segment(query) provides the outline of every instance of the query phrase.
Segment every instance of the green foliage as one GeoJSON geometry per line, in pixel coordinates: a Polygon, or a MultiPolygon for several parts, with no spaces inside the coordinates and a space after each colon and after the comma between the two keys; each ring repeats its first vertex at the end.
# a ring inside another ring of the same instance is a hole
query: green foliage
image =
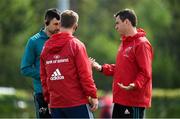
{"type": "MultiPolygon", "coordinates": [[[[179,11],[180,7],[180,0],[170,0],[172,1],[164,0],[134,0],[130,1],[124,0],[103,0],[76,0],[77,4],[77,11],[80,17],[79,22],[79,27],[76,34],[86,45],[89,56],[95,58],[100,64],[109,63],[115,63],[116,56],[118,47],[120,43],[120,38],[119,34],[115,31],[114,26],[114,19],[113,15],[121,9],[126,8],[130,8],[134,9],[138,17],[138,27],[142,27],[147,33],[147,37],[153,45],[154,50],[153,73],[153,87],[170,88],[178,88],[180,85],[180,77],[179,75],[180,65],[179,61],[180,57],[180,50],[178,44],[180,44],[179,36],[180,32],[180,15],[179,11]]],[[[20,66],[21,58],[23,54],[25,45],[29,37],[39,31],[39,30],[43,25],[43,17],[45,9],[57,6],[57,0],[50,1],[48,0],[43,1],[41,0],[0,0],[0,12],[1,10],[0,19],[0,68],[0,86],[7,86],[19,88],[31,89],[31,79],[21,76],[20,71],[20,66]]],[[[98,72],[94,71],[94,78],[98,88],[105,90],[111,90],[112,81],[112,77],[106,77],[98,72]]]]}
{"type": "MultiPolygon", "coordinates": [[[[153,90],[152,107],[146,110],[146,118],[179,118],[180,104],[179,106],[180,94],[180,89],[166,89],[168,90],[160,89],[155,89],[153,90]]],[[[8,118],[12,117],[14,118],[18,117],[25,118],[34,118],[35,116],[35,112],[34,105],[31,93],[23,90],[16,90],[16,91],[15,95],[0,95],[0,105],[1,103],[0,107],[1,113],[0,118],[8,118]],[[22,106],[22,102],[24,105],[26,106],[22,106]]],[[[98,97],[101,97],[105,95],[105,92],[102,90],[98,90],[98,97]]],[[[101,110],[101,108],[100,108],[94,113],[96,118],[98,118],[101,110]]]]}
{"type": "Polygon", "coordinates": [[[0,34],[1,39],[0,40],[1,44],[6,45],[10,43],[16,35],[22,31],[27,27],[26,22],[27,15],[29,11],[30,7],[28,6],[29,4],[29,0],[25,1],[17,0],[1,0],[0,9],[2,11],[0,15],[0,23],[1,29],[0,27],[1,35],[0,34]],[[7,6],[8,4],[8,8],[7,6]],[[7,16],[8,14],[8,18],[7,16]]]}
{"type": "Polygon", "coordinates": [[[179,94],[180,89],[173,89],[175,90],[169,89],[165,90],[161,89],[157,89],[153,90],[152,108],[151,106],[151,108],[147,110],[146,117],[151,118],[179,118],[180,116],[179,114],[180,110],[179,99],[180,101],[180,92],[179,94]]]}
{"type": "Polygon", "coordinates": [[[153,78],[154,76],[155,80],[153,80],[154,87],[165,88],[170,88],[175,87],[179,84],[175,84],[177,83],[177,80],[175,76],[177,76],[174,74],[178,72],[175,71],[176,63],[176,61],[174,57],[170,57],[170,53],[169,52],[163,53],[160,51],[156,50],[156,55],[154,56],[153,69],[154,69],[153,72],[153,78]],[[162,84],[163,81],[163,85],[160,85],[158,84],[162,84]],[[165,75],[162,75],[163,74],[165,75]]]}
{"type": "Polygon", "coordinates": [[[152,105],[152,108],[147,110],[147,116],[145,117],[154,118],[178,118],[180,117],[179,115],[180,107],[179,103],[180,97],[169,98],[167,97],[156,97],[158,98],[153,98],[154,101],[152,105]]]}
{"type": "Polygon", "coordinates": [[[115,41],[114,41],[107,39],[108,37],[104,35],[99,35],[94,38],[96,39],[91,39],[93,40],[89,43],[87,48],[88,50],[89,55],[93,57],[97,57],[95,58],[102,63],[108,62],[111,63],[115,63],[115,59],[117,52],[118,48],[118,44],[120,43],[115,44],[115,41]]]}
{"type": "Polygon", "coordinates": [[[56,0],[53,1],[48,3],[48,1],[34,0],[26,0],[24,1],[20,0],[1,0],[0,3],[0,9],[1,11],[0,18],[0,68],[1,66],[0,73],[0,86],[6,86],[10,87],[21,88],[32,89],[31,79],[28,80],[21,76],[20,71],[20,66],[21,58],[23,54],[25,45],[29,37],[39,31],[40,27],[42,27],[44,22],[43,17],[46,7],[52,7],[56,5],[56,0]]]}
{"type": "MultiPolygon", "coordinates": [[[[172,18],[169,10],[168,9],[166,3],[167,5],[166,1],[160,0],[156,1],[158,0],[151,0],[153,1],[145,0],[140,0],[140,3],[139,1],[136,7],[136,11],[138,12],[136,12],[140,21],[138,22],[140,26],[146,27],[150,27],[152,30],[153,31],[163,30],[162,29],[162,28],[166,28],[172,21],[172,18]],[[143,5],[144,7],[140,7],[143,5]],[[152,4],[153,2],[153,6],[152,4]],[[144,9],[145,8],[145,11],[144,9]]],[[[157,32],[153,32],[155,33],[157,32]]]]}
{"type": "Polygon", "coordinates": [[[35,117],[34,106],[31,94],[28,92],[26,92],[22,90],[16,90],[16,94],[14,95],[0,95],[0,103],[1,103],[0,107],[1,113],[0,118],[30,118],[35,117]]]}
{"type": "MultiPolygon", "coordinates": [[[[115,62],[115,58],[117,53],[118,47],[118,43],[116,44],[113,43],[116,42],[108,39],[106,38],[109,38],[104,35],[98,35],[100,36],[96,36],[94,40],[93,38],[91,42],[89,42],[87,49],[88,49],[88,53],[90,57],[96,58],[96,62],[97,61],[101,64],[107,63],[111,63],[114,64],[115,62]]],[[[96,71],[94,71],[94,77],[96,84],[98,88],[98,89],[111,90],[112,81],[112,77],[107,77],[96,71]]]]}
{"type": "MultiPolygon", "coordinates": [[[[79,28],[76,34],[86,45],[89,56],[95,58],[100,64],[109,63],[115,63],[116,56],[118,47],[120,43],[120,37],[114,28],[114,20],[113,15],[121,9],[128,8],[134,9],[138,17],[138,27],[142,27],[147,33],[147,37],[153,45],[154,50],[153,73],[153,87],[168,88],[176,88],[180,87],[180,78],[179,74],[180,68],[180,51],[179,47],[180,41],[179,37],[180,31],[180,0],[133,0],[129,1],[125,0],[76,0],[77,4],[77,11],[80,17],[79,22],[79,28]]],[[[31,79],[21,76],[20,71],[20,66],[21,58],[23,54],[25,45],[29,37],[39,31],[39,30],[43,25],[43,17],[45,9],[53,7],[57,7],[57,0],[49,1],[51,0],[1,0],[0,3],[0,62],[0,86],[5,86],[18,88],[22,88],[30,90],[32,89],[31,79]]],[[[147,117],[159,117],[163,118],[168,117],[179,117],[179,100],[180,96],[178,94],[179,90],[175,90],[171,91],[167,90],[157,90],[153,92],[153,98],[152,107],[147,112],[147,117]]],[[[1,113],[0,117],[34,117],[34,108],[31,96],[29,97],[24,93],[20,91],[14,96],[0,96],[0,103],[4,105],[0,106],[1,113]],[[22,100],[28,103],[28,108],[24,109],[18,109],[17,102],[22,100]]],[[[94,78],[98,89],[107,90],[112,90],[112,77],[106,77],[98,72],[94,71],[94,78]]]]}

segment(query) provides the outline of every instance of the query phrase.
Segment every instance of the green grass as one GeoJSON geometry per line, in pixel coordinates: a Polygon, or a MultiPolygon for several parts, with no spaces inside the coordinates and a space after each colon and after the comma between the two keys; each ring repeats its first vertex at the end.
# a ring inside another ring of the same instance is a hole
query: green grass
{"type": "Polygon", "coordinates": [[[26,118],[35,117],[34,114],[34,106],[32,98],[32,94],[30,92],[22,90],[16,90],[16,93],[13,95],[1,95],[0,93],[0,109],[1,111],[0,118],[9,118],[13,117],[20,118],[26,118]]]}
{"type": "Polygon", "coordinates": [[[153,92],[153,97],[166,97],[171,98],[180,97],[180,89],[154,89],[153,92]]]}
{"type": "MultiPolygon", "coordinates": [[[[179,111],[180,113],[180,102],[179,104],[180,98],[180,89],[154,89],[153,92],[152,107],[146,111],[146,117],[149,118],[179,118],[180,116],[179,111]]],[[[0,118],[12,118],[10,117],[19,118],[34,118],[35,116],[35,111],[34,104],[32,96],[32,93],[24,90],[16,90],[16,93],[13,95],[4,95],[0,94],[0,109],[1,111],[0,118]],[[24,105],[25,103],[24,107],[19,105],[23,103],[24,105]]],[[[104,95],[105,93],[104,91],[100,90],[98,92],[98,96],[100,97],[104,95]]],[[[94,113],[95,117],[99,117],[100,109],[99,109],[94,113]]]]}

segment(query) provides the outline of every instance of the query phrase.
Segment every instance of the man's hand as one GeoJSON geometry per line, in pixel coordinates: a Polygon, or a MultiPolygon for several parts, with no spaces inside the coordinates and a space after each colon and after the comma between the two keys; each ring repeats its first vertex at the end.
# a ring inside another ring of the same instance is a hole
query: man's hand
{"type": "Polygon", "coordinates": [[[131,83],[127,86],[126,86],[121,83],[117,83],[117,85],[121,88],[125,90],[131,90],[135,88],[135,84],[133,83],[131,83]]]}
{"type": "Polygon", "coordinates": [[[91,106],[90,110],[93,111],[97,110],[98,106],[98,99],[96,98],[90,98],[92,97],[89,98],[90,108],[91,106]]]}
{"type": "Polygon", "coordinates": [[[93,68],[94,67],[97,71],[101,71],[102,70],[102,66],[97,62],[96,62],[94,58],[89,57],[89,60],[93,68]]]}

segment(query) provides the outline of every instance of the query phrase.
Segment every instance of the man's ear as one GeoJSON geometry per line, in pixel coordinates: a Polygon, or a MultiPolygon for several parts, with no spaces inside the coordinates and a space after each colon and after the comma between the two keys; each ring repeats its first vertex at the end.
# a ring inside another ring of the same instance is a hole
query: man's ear
{"type": "Polygon", "coordinates": [[[50,23],[46,20],[44,20],[45,25],[48,26],[49,24],[50,23]]]}
{"type": "Polygon", "coordinates": [[[132,25],[129,19],[126,19],[125,22],[126,24],[131,25],[132,25]]]}
{"type": "Polygon", "coordinates": [[[77,30],[78,26],[78,24],[75,24],[73,28],[75,32],[77,30]]]}
{"type": "Polygon", "coordinates": [[[129,24],[129,20],[127,19],[126,18],[124,22],[127,24],[129,24]]]}

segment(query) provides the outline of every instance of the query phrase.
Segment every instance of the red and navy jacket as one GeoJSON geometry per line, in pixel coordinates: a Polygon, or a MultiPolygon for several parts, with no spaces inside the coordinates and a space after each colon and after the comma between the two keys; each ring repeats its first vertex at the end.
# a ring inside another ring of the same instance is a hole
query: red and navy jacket
{"type": "Polygon", "coordinates": [[[122,38],[122,42],[119,48],[118,53],[116,59],[116,64],[104,64],[103,67],[103,73],[110,76],[113,75],[113,102],[119,104],[127,106],[142,107],[146,107],[146,108],[151,106],[152,86],[152,61],[153,53],[152,48],[150,43],[145,36],[146,34],[142,29],[138,29],[138,33],[133,36],[125,37],[124,35],[122,38]],[[122,83],[122,84],[127,86],[131,83],[135,83],[135,89],[127,91],[123,89],[120,88],[117,83],[122,83]]]}
{"type": "Polygon", "coordinates": [[[77,106],[88,103],[88,96],[92,97],[93,98],[97,98],[97,91],[92,75],[92,70],[84,44],[72,35],[68,33],[64,32],[53,35],[46,43],[41,54],[40,63],[40,73],[43,90],[43,92],[45,99],[50,105],[51,108],[63,108],[77,106]]]}

